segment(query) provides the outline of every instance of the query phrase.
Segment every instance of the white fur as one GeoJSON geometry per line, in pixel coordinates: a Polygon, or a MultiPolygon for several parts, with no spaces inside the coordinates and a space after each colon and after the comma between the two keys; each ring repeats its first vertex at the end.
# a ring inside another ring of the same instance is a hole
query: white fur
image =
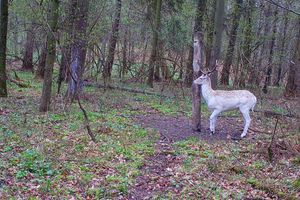
{"type": "Polygon", "coordinates": [[[234,90],[230,91],[218,90],[213,90],[211,87],[211,81],[209,75],[204,74],[197,79],[193,83],[201,85],[202,92],[202,96],[203,96],[207,104],[209,109],[213,111],[210,117],[210,131],[215,134],[215,127],[218,115],[223,111],[235,109],[239,108],[240,112],[242,113],[244,118],[245,124],[241,137],[245,137],[248,129],[250,125],[251,120],[249,112],[251,108],[253,112],[253,110],[257,100],[255,96],[250,92],[246,90],[234,90]]]}

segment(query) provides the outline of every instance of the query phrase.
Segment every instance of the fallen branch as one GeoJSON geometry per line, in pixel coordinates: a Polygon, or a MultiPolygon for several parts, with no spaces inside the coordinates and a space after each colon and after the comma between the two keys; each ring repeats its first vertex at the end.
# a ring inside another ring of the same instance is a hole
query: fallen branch
{"type": "Polygon", "coordinates": [[[85,125],[89,135],[91,137],[92,141],[96,143],[96,139],[92,131],[91,130],[89,123],[89,120],[86,112],[84,108],[82,107],[79,96],[77,96],[77,100],[78,104],[84,115],[85,121],[85,125]]]}
{"type": "Polygon", "coordinates": [[[28,85],[29,84],[20,81],[14,80],[16,79],[9,78],[8,80],[13,83],[14,83],[20,87],[25,88],[31,87],[28,85]]]}
{"type": "Polygon", "coordinates": [[[143,94],[156,96],[166,98],[173,98],[173,96],[169,96],[165,95],[152,92],[149,92],[144,90],[140,90],[128,88],[118,87],[120,86],[105,85],[107,86],[98,83],[98,84],[87,83],[86,86],[88,86],[100,88],[115,90],[125,91],[127,92],[143,94]]]}

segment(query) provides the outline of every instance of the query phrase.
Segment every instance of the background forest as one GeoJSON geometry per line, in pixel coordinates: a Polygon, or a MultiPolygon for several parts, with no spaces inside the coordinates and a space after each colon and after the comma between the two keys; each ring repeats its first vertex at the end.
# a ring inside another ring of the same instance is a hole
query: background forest
{"type": "Polygon", "coordinates": [[[299,132],[300,52],[300,2],[296,0],[116,0],[0,0],[0,198],[49,199],[56,197],[75,199],[200,199],[243,199],[247,198],[278,199],[300,199],[300,137],[299,132]],[[193,70],[194,49],[193,44],[196,33],[200,35],[202,48],[200,68],[204,71],[215,68],[217,59],[220,63],[212,77],[212,88],[229,90],[246,88],[255,94],[258,100],[249,136],[244,140],[235,140],[243,122],[238,112],[231,111],[221,116],[216,135],[208,136],[208,125],[209,111],[204,103],[200,104],[202,119],[201,134],[191,128],[192,105],[191,92],[192,81],[201,74],[193,70]]]}

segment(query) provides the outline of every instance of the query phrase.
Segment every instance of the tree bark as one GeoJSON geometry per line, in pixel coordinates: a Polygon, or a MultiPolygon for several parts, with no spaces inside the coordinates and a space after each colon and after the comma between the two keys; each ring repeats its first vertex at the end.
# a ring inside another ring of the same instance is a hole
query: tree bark
{"type": "Polygon", "coordinates": [[[297,23],[298,31],[296,38],[297,39],[294,53],[295,52],[292,63],[290,61],[288,77],[287,83],[285,89],[285,96],[295,96],[300,94],[300,18],[299,18],[297,23]]]}
{"type": "Polygon", "coordinates": [[[25,51],[24,55],[23,60],[22,70],[28,71],[32,71],[33,73],[33,68],[34,68],[33,64],[33,60],[34,42],[34,34],[35,30],[33,23],[27,31],[26,41],[25,46],[25,51]]]}
{"type": "Polygon", "coordinates": [[[45,70],[45,77],[43,85],[43,89],[42,94],[40,106],[39,108],[40,112],[44,112],[48,111],[50,107],[51,95],[52,78],[53,72],[53,68],[55,60],[56,54],[56,40],[55,35],[57,31],[58,18],[59,14],[58,15],[59,0],[51,0],[50,3],[50,8],[48,12],[49,19],[50,23],[50,29],[48,30],[47,37],[47,54],[45,70]]]}
{"type": "MultiPolygon", "coordinates": [[[[210,61],[210,69],[214,68],[215,67],[216,59],[217,61],[220,57],[222,40],[223,25],[224,21],[224,16],[225,0],[217,0],[216,4],[216,9],[214,33],[214,42],[212,55],[210,61]]],[[[212,87],[214,89],[216,88],[218,75],[217,72],[215,72],[211,75],[212,87]]]]}
{"type": "Polygon", "coordinates": [[[221,84],[228,85],[229,85],[229,79],[230,71],[234,53],[235,48],[235,44],[237,35],[237,30],[238,28],[241,15],[242,7],[243,0],[236,0],[234,7],[232,21],[232,29],[231,27],[229,42],[226,55],[224,66],[221,75],[221,84]]]}
{"type": "Polygon", "coordinates": [[[151,57],[150,55],[149,66],[149,71],[147,83],[150,87],[153,87],[154,72],[156,61],[157,63],[157,47],[159,36],[160,27],[161,11],[162,0],[155,0],[155,18],[153,30],[152,46],[151,57]]]}
{"type": "Polygon", "coordinates": [[[86,55],[86,48],[87,44],[86,39],[86,34],[88,15],[88,11],[89,1],[83,0],[73,0],[78,4],[74,4],[76,9],[75,13],[74,26],[73,33],[74,41],[71,46],[71,61],[70,74],[68,84],[67,95],[66,93],[67,98],[72,100],[78,97],[81,92],[83,88],[83,82],[82,78],[84,71],[86,55]]]}
{"type": "Polygon", "coordinates": [[[7,35],[8,15],[8,0],[0,0],[0,97],[7,97],[7,86],[6,82],[7,78],[6,73],[6,51],[7,35]]]}
{"type": "Polygon", "coordinates": [[[117,0],[116,5],[116,14],[113,25],[112,26],[112,34],[109,43],[108,57],[107,57],[105,65],[103,72],[103,76],[105,83],[110,82],[111,80],[111,75],[113,66],[115,51],[116,45],[118,38],[119,27],[121,15],[122,2],[121,0],[117,0]]]}

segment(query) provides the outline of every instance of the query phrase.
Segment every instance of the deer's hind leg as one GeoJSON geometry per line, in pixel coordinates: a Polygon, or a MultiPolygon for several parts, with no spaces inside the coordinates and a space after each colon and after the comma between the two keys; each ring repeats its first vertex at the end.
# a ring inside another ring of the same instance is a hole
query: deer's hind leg
{"type": "Polygon", "coordinates": [[[246,136],[248,129],[250,125],[251,119],[249,113],[249,108],[240,108],[241,113],[243,114],[244,120],[244,127],[243,131],[241,135],[242,138],[246,136]]]}

